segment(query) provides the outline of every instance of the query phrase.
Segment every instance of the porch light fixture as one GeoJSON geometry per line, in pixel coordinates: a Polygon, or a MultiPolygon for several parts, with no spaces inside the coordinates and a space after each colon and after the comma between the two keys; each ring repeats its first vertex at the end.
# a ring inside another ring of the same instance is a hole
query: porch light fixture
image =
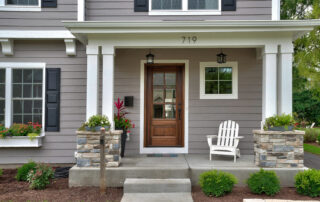
{"type": "Polygon", "coordinates": [[[222,48],[221,50],[221,53],[217,54],[217,61],[219,64],[226,63],[226,59],[227,55],[222,52],[222,48]]]}
{"type": "Polygon", "coordinates": [[[146,55],[147,63],[148,64],[154,64],[154,55],[150,53],[152,52],[150,50],[149,54],[146,55]]]}

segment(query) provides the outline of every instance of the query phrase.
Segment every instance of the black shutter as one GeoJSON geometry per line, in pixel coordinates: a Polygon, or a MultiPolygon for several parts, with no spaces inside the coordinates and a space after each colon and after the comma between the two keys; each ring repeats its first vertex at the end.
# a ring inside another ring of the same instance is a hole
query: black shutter
{"type": "Polygon", "coordinates": [[[137,12],[148,12],[149,8],[148,3],[149,0],[134,0],[134,11],[137,12]]]}
{"type": "Polygon", "coordinates": [[[222,11],[236,11],[236,0],[222,0],[222,11]]]}
{"type": "Polygon", "coordinates": [[[46,105],[45,110],[46,108],[45,117],[46,115],[45,126],[45,130],[48,131],[59,131],[60,129],[60,79],[61,77],[60,68],[49,68],[47,69],[46,70],[46,105]]]}
{"type": "Polygon", "coordinates": [[[56,8],[57,6],[57,0],[42,0],[42,4],[41,7],[46,8],[56,8]]]}

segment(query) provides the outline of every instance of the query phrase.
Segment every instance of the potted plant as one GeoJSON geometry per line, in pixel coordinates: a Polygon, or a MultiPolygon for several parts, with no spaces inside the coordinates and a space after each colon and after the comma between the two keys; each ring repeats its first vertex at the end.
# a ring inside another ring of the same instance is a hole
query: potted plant
{"type": "Polygon", "coordinates": [[[95,132],[97,131],[101,131],[100,130],[103,126],[106,130],[107,132],[110,128],[110,123],[107,117],[103,115],[92,115],[87,122],[85,122],[79,130],[83,130],[95,132]]]}
{"type": "Polygon", "coordinates": [[[125,110],[124,103],[122,100],[121,102],[119,97],[116,103],[115,101],[116,110],[118,110],[114,116],[115,129],[117,130],[121,130],[123,131],[121,137],[121,157],[124,157],[125,145],[127,137],[127,130],[128,132],[130,128],[134,128],[135,126],[129,119],[125,117],[127,113],[125,110]]]}
{"type": "Polygon", "coordinates": [[[10,128],[6,128],[2,125],[0,125],[0,147],[40,147],[42,144],[42,140],[40,139],[44,136],[41,136],[42,128],[41,124],[29,122],[28,124],[13,124],[10,128]]]}
{"type": "Polygon", "coordinates": [[[291,115],[281,114],[283,115],[278,115],[267,118],[265,122],[264,129],[264,130],[275,131],[292,131],[294,128],[295,121],[291,115]]]}

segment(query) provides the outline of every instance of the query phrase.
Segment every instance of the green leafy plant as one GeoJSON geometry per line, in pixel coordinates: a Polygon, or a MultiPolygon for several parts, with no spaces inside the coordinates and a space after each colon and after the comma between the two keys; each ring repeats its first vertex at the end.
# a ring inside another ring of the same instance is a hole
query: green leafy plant
{"type": "Polygon", "coordinates": [[[3,175],[3,171],[0,167],[0,177],[3,175]]]}
{"type": "Polygon", "coordinates": [[[10,136],[28,136],[28,134],[33,133],[39,135],[41,132],[42,126],[40,125],[42,124],[29,122],[28,124],[14,124],[8,129],[7,129],[2,126],[0,126],[0,136],[3,138],[10,136]]]}
{"type": "Polygon", "coordinates": [[[308,128],[310,129],[306,129],[305,132],[304,138],[304,142],[309,143],[315,143],[318,138],[319,135],[320,137],[320,129],[318,128],[308,128]]]}
{"type": "Polygon", "coordinates": [[[27,181],[27,178],[28,174],[31,170],[35,171],[36,169],[37,164],[35,162],[31,161],[30,162],[25,164],[19,168],[18,167],[16,178],[19,181],[27,181]]]}
{"type": "Polygon", "coordinates": [[[302,172],[299,172],[295,177],[295,185],[296,189],[299,194],[306,195],[311,197],[315,197],[320,196],[320,170],[312,169],[308,170],[306,170],[302,172]]]}
{"type": "Polygon", "coordinates": [[[296,123],[295,122],[292,116],[293,115],[288,115],[282,114],[284,115],[277,115],[270,117],[266,119],[264,129],[267,130],[268,128],[275,127],[280,127],[284,126],[285,127],[292,126],[296,123]]]}
{"type": "Polygon", "coordinates": [[[231,192],[234,186],[237,182],[237,178],[233,175],[230,173],[214,170],[210,171],[208,171],[201,174],[199,179],[199,183],[201,187],[203,192],[208,196],[213,195],[211,196],[219,197],[231,192]]]}
{"type": "Polygon", "coordinates": [[[35,133],[28,133],[28,135],[26,136],[28,136],[30,140],[34,140],[35,138],[39,136],[39,134],[35,133]]]}
{"type": "Polygon", "coordinates": [[[105,127],[107,126],[110,127],[110,123],[108,119],[109,118],[103,115],[94,115],[92,116],[91,116],[87,122],[85,122],[84,126],[86,126],[90,128],[94,128],[98,126],[105,127]]]}
{"type": "Polygon", "coordinates": [[[262,169],[260,171],[255,173],[251,174],[248,180],[247,181],[248,186],[252,193],[257,194],[261,194],[265,193],[267,195],[272,196],[276,194],[280,191],[280,183],[278,178],[275,172],[273,171],[266,171],[262,169]]]}
{"type": "Polygon", "coordinates": [[[27,180],[30,184],[30,188],[33,189],[45,189],[47,185],[51,184],[50,183],[50,180],[54,178],[54,173],[53,169],[49,166],[45,164],[38,164],[36,168],[36,170],[31,170],[28,174],[27,180]]]}

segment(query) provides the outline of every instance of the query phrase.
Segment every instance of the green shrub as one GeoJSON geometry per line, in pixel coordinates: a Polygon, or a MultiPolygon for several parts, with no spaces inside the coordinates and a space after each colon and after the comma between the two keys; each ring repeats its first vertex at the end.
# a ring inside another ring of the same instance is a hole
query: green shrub
{"type": "Polygon", "coordinates": [[[317,142],[315,141],[319,138],[317,137],[320,136],[320,129],[318,128],[308,128],[310,129],[306,129],[305,132],[304,138],[304,142],[308,143],[313,142],[317,142]]]}
{"type": "Polygon", "coordinates": [[[306,195],[311,197],[315,197],[320,196],[320,170],[312,169],[301,172],[299,172],[295,177],[295,185],[296,189],[299,194],[306,195]]]}
{"type": "Polygon", "coordinates": [[[218,197],[225,195],[227,193],[231,192],[234,186],[237,182],[237,180],[235,176],[230,173],[214,170],[206,172],[205,172],[200,175],[199,183],[202,189],[202,190],[207,196],[212,195],[218,197]]]}
{"type": "Polygon", "coordinates": [[[252,193],[257,194],[262,194],[264,193],[270,196],[272,196],[276,194],[280,191],[280,185],[279,180],[275,172],[273,171],[266,171],[262,169],[260,171],[255,173],[251,174],[248,180],[247,181],[248,186],[252,193]]]}
{"type": "Polygon", "coordinates": [[[267,118],[265,122],[265,128],[272,127],[291,126],[295,124],[295,122],[292,115],[288,114],[289,115],[283,114],[282,115],[278,115],[267,118]]]}
{"type": "Polygon", "coordinates": [[[27,181],[27,177],[29,172],[32,170],[34,170],[35,172],[37,164],[35,162],[31,161],[29,163],[25,164],[19,168],[18,167],[16,178],[19,181],[27,181]]]}
{"type": "Polygon", "coordinates": [[[51,184],[50,183],[50,179],[53,179],[54,177],[54,173],[53,169],[49,166],[44,164],[38,164],[36,168],[36,172],[35,170],[31,170],[28,175],[27,180],[30,184],[30,188],[33,189],[45,189],[47,185],[51,184]]]}
{"type": "Polygon", "coordinates": [[[320,143],[320,133],[317,138],[318,142],[319,145],[320,143]]]}
{"type": "Polygon", "coordinates": [[[3,171],[0,167],[0,177],[3,175],[3,171]]]}

